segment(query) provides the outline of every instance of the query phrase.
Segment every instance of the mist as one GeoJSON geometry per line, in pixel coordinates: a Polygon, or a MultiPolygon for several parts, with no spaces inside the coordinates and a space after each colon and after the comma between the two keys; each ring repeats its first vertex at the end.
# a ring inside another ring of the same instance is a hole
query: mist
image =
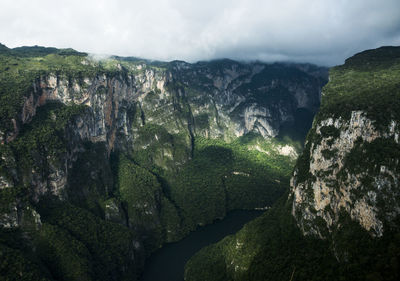
{"type": "Polygon", "coordinates": [[[0,4],[0,42],[10,47],[37,45],[76,49],[82,51],[99,54],[110,54],[168,61],[176,59],[192,62],[220,58],[228,58],[240,60],[282,61],[309,62],[328,66],[343,63],[344,59],[359,51],[386,45],[400,45],[400,0],[329,0],[325,1],[307,0],[283,0],[279,1],[261,0],[206,0],[200,1],[174,0],[141,1],[115,0],[111,1],[99,0],[94,1],[2,0],[0,4]]]}

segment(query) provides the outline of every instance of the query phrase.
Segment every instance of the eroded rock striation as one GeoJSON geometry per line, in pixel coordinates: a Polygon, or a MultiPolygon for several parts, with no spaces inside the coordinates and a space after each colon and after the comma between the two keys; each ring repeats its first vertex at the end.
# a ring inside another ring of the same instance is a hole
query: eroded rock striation
{"type": "MultiPolygon", "coordinates": [[[[293,205],[293,213],[299,220],[299,224],[305,234],[314,234],[324,237],[315,222],[318,216],[325,221],[328,229],[338,227],[340,211],[346,211],[352,219],[358,221],[362,227],[375,236],[383,236],[383,222],[382,217],[390,221],[398,215],[400,210],[399,203],[396,199],[398,191],[399,177],[396,168],[400,159],[393,159],[394,165],[389,168],[383,164],[376,167],[380,170],[366,187],[366,180],[372,176],[367,169],[355,173],[349,166],[349,154],[354,152],[362,145],[368,146],[379,140],[393,140],[393,144],[398,144],[399,127],[394,120],[386,129],[378,130],[362,111],[352,111],[350,120],[328,118],[315,125],[315,138],[321,138],[320,143],[313,143],[310,147],[310,158],[309,179],[304,182],[297,182],[297,171],[295,171],[291,183],[294,198],[293,205]],[[391,206],[389,210],[380,210],[378,203],[383,202],[391,206]],[[333,135],[323,135],[324,130],[334,131],[333,135]]],[[[350,163],[354,166],[359,163],[350,163]]]]}
{"type": "Polygon", "coordinates": [[[307,138],[306,148],[298,163],[291,181],[293,204],[292,212],[304,234],[312,234],[324,238],[341,228],[341,221],[346,214],[374,237],[383,237],[386,228],[396,227],[395,221],[400,213],[399,168],[399,133],[398,104],[397,100],[399,79],[398,62],[399,49],[389,47],[362,53],[347,60],[345,65],[334,68],[331,72],[330,81],[325,90],[322,107],[307,138]]]}
{"type": "MultiPolygon", "coordinates": [[[[166,62],[154,62],[132,58],[111,57],[102,59],[72,50],[36,47],[24,47],[15,49],[4,48],[0,52],[2,67],[0,74],[0,143],[0,221],[1,231],[16,233],[43,265],[59,278],[76,279],[79,275],[98,280],[120,280],[128,276],[135,278],[143,265],[144,257],[167,241],[176,241],[195,228],[225,216],[227,211],[239,208],[259,208],[271,205],[281,193],[298,152],[293,142],[283,143],[273,138],[294,131],[299,135],[303,135],[319,106],[321,88],[326,82],[327,68],[304,64],[284,64],[246,63],[224,60],[191,64],[179,61],[166,62]]],[[[23,255],[21,264],[28,264],[29,257],[23,255]]],[[[2,246],[8,247],[13,243],[7,240],[2,246]]]]}
{"type": "Polygon", "coordinates": [[[400,142],[400,47],[382,47],[360,53],[346,60],[345,64],[331,68],[329,82],[323,89],[320,111],[315,116],[312,127],[308,133],[304,149],[297,161],[290,182],[290,191],[274,206],[257,219],[249,223],[237,233],[201,250],[188,261],[185,268],[185,281],[226,280],[395,280],[399,278],[400,220],[400,142]]]}

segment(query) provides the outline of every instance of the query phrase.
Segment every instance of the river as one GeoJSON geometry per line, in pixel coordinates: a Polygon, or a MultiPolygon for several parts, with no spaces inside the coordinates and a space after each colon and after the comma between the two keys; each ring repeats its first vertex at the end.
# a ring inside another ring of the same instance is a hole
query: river
{"type": "Polygon", "coordinates": [[[218,220],[212,224],[200,227],[195,231],[191,233],[186,237],[178,242],[166,244],[160,249],[153,253],[146,261],[144,272],[141,281],[183,281],[184,266],[191,256],[204,247],[220,240],[226,236],[234,233],[241,229],[244,224],[257,217],[263,213],[263,211],[252,211],[239,210],[228,213],[224,219],[218,220]]]}

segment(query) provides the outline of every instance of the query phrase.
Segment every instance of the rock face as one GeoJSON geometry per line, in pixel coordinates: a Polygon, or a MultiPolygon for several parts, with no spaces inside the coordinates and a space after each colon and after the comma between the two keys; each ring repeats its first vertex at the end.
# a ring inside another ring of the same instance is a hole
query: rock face
{"type": "Polygon", "coordinates": [[[322,98],[322,105],[307,139],[306,148],[299,160],[291,181],[293,204],[292,212],[304,234],[313,234],[325,239],[333,232],[341,228],[341,221],[346,215],[375,237],[382,237],[386,230],[396,226],[395,220],[400,213],[399,168],[399,135],[400,131],[398,114],[394,112],[398,109],[397,97],[399,93],[398,89],[391,89],[391,84],[398,85],[400,77],[398,69],[399,59],[399,48],[383,48],[359,54],[347,61],[345,65],[334,68],[331,72],[331,76],[322,98]],[[372,77],[377,80],[371,84],[366,82],[372,77]],[[347,108],[337,109],[344,103],[348,104],[347,108]],[[391,78],[387,80],[379,80],[386,75],[391,78]],[[339,104],[338,99],[344,99],[339,104]]]}
{"type": "Polygon", "coordinates": [[[400,228],[400,146],[399,142],[400,126],[400,47],[384,47],[363,52],[348,59],[344,65],[330,69],[329,83],[323,88],[320,111],[316,115],[311,129],[308,133],[304,149],[297,161],[290,183],[291,191],[260,217],[244,226],[239,232],[201,250],[189,260],[185,267],[185,281],[228,280],[395,280],[399,278],[400,228]]]}
{"type": "MultiPolygon", "coordinates": [[[[359,222],[361,226],[373,235],[378,237],[383,235],[383,219],[392,220],[400,213],[397,188],[399,183],[399,175],[395,169],[382,165],[378,166],[379,171],[367,188],[365,184],[366,178],[373,176],[366,170],[355,173],[348,168],[349,154],[354,153],[361,144],[366,145],[370,144],[377,140],[393,140],[395,144],[399,143],[398,137],[399,129],[397,122],[393,121],[386,129],[378,130],[362,111],[353,111],[350,120],[346,120],[329,118],[321,121],[315,125],[316,138],[321,137],[320,143],[312,143],[310,149],[310,156],[311,160],[309,169],[310,179],[303,182],[297,182],[297,171],[295,171],[291,183],[294,198],[293,207],[293,215],[299,218],[301,228],[305,234],[315,234],[324,237],[315,222],[317,217],[323,218],[329,230],[338,226],[340,211],[342,210],[348,213],[352,219],[359,222]],[[391,206],[387,211],[380,210],[378,204],[382,201],[391,206]],[[324,129],[333,131],[334,135],[323,135],[324,129]]],[[[394,159],[394,165],[398,165],[399,159],[394,159]]]]}
{"type": "MultiPolygon", "coordinates": [[[[91,108],[94,118],[90,126],[89,136],[92,141],[106,141],[111,152],[116,142],[134,138],[132,125],[142,125],[146,123],[153,123],[166,127],[170,133],[186,130],[198,135],[213,137],[221,137],[227,140],[255,131],[267,138],[276,136],[279,132],[280,126],[285,122],[293,122],[297,109],[305,109],[314,114],[318,108],[320,91],[326,80],[326,69],[312,66],[275,64],[271,65],[258,63],[244,64],[227,60],[208,63],[189,64],[182,62],[173,62],[158,68],[145,62],[134,64],[129,70],[117,65],[120,69],[112,76],[104,74],[96,74],[86,77],[72,78],[62,73],[58,75],[50,73],[37,79],[30,94],[24,97],[24,102],[19,114],[8,122],[14,122],[14,130],[1,134],[9,136],[2,142],[14,140],[23,124],[28,123],[36,113],[37,107],[45,104],[49,101],[59,101],[65,104],[83,104],[91,108]],[[134,110],[140,111],[135,120],[132,120],[134,110]],[[310,67],[313,71],[306,71],[310,67]]],[[[81,61],[91,64],[89,59],[81,61]]]]}
{"type": "MultiPolygon", "coordinates": [[[[297,110],[302,109],[314,114],[319,107],[320,90],[325,82],[326,69],[307,65],[264,64],[260,63],[246,64],[226,60],[207,63],[190,64],[182,62],[171,62],[160,67],[144,62],[136,62],[127,69],[116,63],[116,73],[108,74],[94,73],[76,78],[63,73],[51,73],[38,77],[34,82],[30,92],[23,98],[23,104],[18,114],[10,121],[13,125],[11,131],[2,132],[3,142],[11,142],[16,139],[22,127],[30,122],[35,115],[39,107],[51,102],[60,102],[65,105],[83,105],[87,107],[66,129],[68,152],[61,160],[50,164],[51,173],[44,178],[32,171],[31,183],[37,191],[35,198],[48,192],[61,198],[67,194],[62,191],[67,185],[68,171],[79,153],[83,151],[82,142],[104,143],[109,154],[113,151],[121,151],[146,149],[151,141],[147,138],[143,141],[140,129],[145,125],[153,124],[164,127],[170,135],[185,135],[183,145],[187,147],[186,156],[178,157],[170,150],[164,147],[162,151],[162,158],[169,158],[181,164],[190,159],[194,136],[203,136],[209,138],[222,138],[229,141],[251,132],[257,132],[265,138],[270,138],[278,135],[281,125],[294,121],[297,110]]],[[[86,65],[96,64],[87,56],[81,60],[86,65]]],[[[5,187],[12,184],[2,178],[0,186],[5,187]]],[[[156,163],[166,168],[169,166],[161,160],[156,163]]]]}
{"type": "MultiPolygon", "coordinates": [[[[34,255],[61,280],[65,276],[90,276],[95,280],[121,280],[127,276],[135,278],[143,264],[144,256],[167,242],[176,241],[201,224],[205,224],[222,217],[230,210],[240,208],[259,208],[271,204],[281,193],[298,152],[292,144],[272,139],[280,134],[284,136],[291,130],[303,133],[309,124],[299,117],[312,118],[319,106],[321,88],[326,82],[327,69],[313,65],[246,63],[224,60],[191,64],[178,61],[167,63],[115,57],[98,60],[89,55],[69,50],[34,47],[0,50],[0,62],[6,66],[0,73],[0,231],[23,231],[21,241],[34,251],[34,255]]],[[[31,258],[25,255],[24,264],[31,258]]]]}

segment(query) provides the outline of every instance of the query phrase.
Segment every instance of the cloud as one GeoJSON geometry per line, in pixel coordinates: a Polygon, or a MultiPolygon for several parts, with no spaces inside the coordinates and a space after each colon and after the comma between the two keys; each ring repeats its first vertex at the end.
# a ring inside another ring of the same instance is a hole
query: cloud
{"type": "Polygon", "coordinates": [[[250,0],[159,0],[155,1],[119,0],[74,0],[64,1],[36,0],[0,0],[0,42],[11,47],[26,45],[40,45],[60,47],[71,47],[81,51],[142,57],[151,59],[168,60],[178,59],[192,61],[228,57],[233,59],[274,61],[279,60],[299,61],[330,65],[342,63],[345,58],[359,51],[384,45],[400,45],[400,1],[396,0],[250,0]]]}

